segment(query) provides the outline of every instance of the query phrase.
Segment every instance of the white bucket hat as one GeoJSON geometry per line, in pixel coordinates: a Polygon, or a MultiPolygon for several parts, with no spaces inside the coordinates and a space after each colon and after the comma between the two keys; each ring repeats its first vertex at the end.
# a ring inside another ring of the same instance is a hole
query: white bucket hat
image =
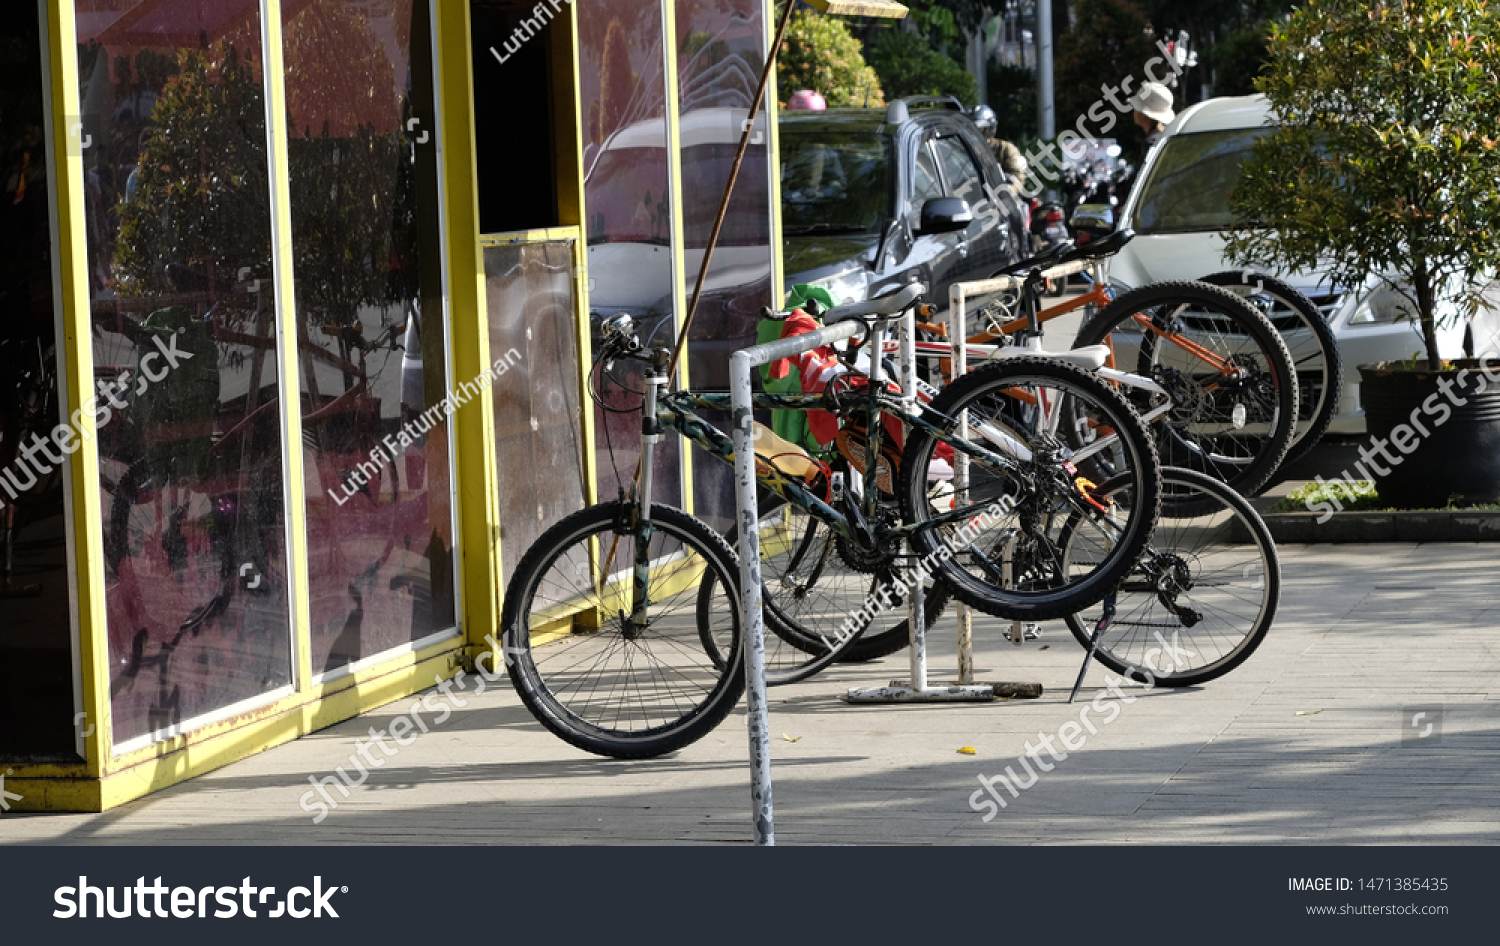
{"type": "Polygon", "coordinates": [[[1153,82],[1144,82],[1137,93],[1129,100],[1133,109],[1164,125],[1169,124],[1175,119],[1172,94],[1164,85],[1153,82]]]}

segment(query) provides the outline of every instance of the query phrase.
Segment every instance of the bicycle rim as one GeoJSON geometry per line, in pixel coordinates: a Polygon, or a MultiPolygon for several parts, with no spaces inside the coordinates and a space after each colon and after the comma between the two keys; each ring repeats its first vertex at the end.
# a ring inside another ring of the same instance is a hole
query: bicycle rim
{"type": "Polygon", "coordinates": [[[510,583],[502,625],[508,671],[523,701],[539,721],[567,742],[596,754],[627,758],[650,757],[678,749],[702,737],[730,711],[744,687],[736,566],[727,546],[707,526],[676,508],[652,506],[652,529],[647,544],[649,605],[643,627],[631,619],[637,536],[615,533],[621,505],[613,502],[581,511],[555,525],[527,552],[510,583]],[[706,611],[699,606],[700,585],[711,582],[717,590],[706,611]],[[702,645],[706,636],[728,660],[717,660],[702,645]],[[606,575],[602,560],[613,543],[617,550],[606,575]]]}
{"type": "Polygon", "coordinates": [[[953,438],[959,411],[969,411],[968,430],[955,437],[993,454],[1010,455],[1010,463],[971,459],[969,489],[963,494],[927,487],[940,439],[931,431],[919,427],[910,438],[902,467],[902,512],[908,524],[918,525],[957,511],[964,518],[913,533],[912,546],[960,600],[988,614],[1006,619],[1039,620],[1060,617],[1098,601],[1129,567],[1154,528],[1161,490],[1154,447],[1138,417],[1114,390],[1083,370],[1045,358],[1019,357],[981,367],[950,385],[932,404],[926,417],[953,438]],[[1139,505],[1118,511],[1090,501],[1088,479],[1066,465],[1071,458],[1108,449],[1116,453],[1124,475],[1144,499],[1139,505]],[[1074,512],[1080,517],[1076,541],[1093,543],[1095,559],[1072,566],[1061,556],[1060,531],[1074,512]]]}
{"type": "MultiPolygon", "coordinates": [[[[1101,641],[1096,658],[1112,670],[1140,682],[1168,686],[1189,686],[1211,681],[1243,663],[1261,643],[1274,620],[1280,596],[1280,570],[1275,544],[1264,524],[1248,502],[1224,484],[1197,472],[1164,467],[1162,479],[1167,490],[1192,493],[1212,508],[1196,515],[1177,517],[1164,514],[1150,544],[1116,591],[1116,615],[1101,641]]],[[[1065,618],[1071,632],[1087,648],[1103,611],[1100,604],[1065,618]]],[[[1099,492],[1127,506],[1132,501],[1124,482],[1103,483],[1099,492]]],[[[1087,554],[1068,545],[1068,554],[1087,554]]]]}
{"type": "Polygon", "coordinates": [[[1252,271],[1226,271],[1205,276],[1202,281],[1224,288],[1243,298],[1269,319],[1287,346],[1298,383],[1297,427],[1290,450],[1282,462],[1283,469],[1299,461],[1317,445],[1331,424],[1341,396],[1343,377],[1341,356],[1326,317],[1312,299],[1280,279],[1252,271]]]}
{"type": "Polygon", "coordinates": [[[1079,332],[1079,345],[1108,344],[1117,366],[1152,379],[1173,393],[1170,397],[1135,388],[1125,393],[1142,415],[1169,403],[1174,407],[1152,425],[1163,464],[1189,468],[1212,475],[1249,495],[1256,495],[1273,477],[1295,434],[1297,388],[1291,358],[1282,339],[1264,316],[1228,291],[1201,283],[1173,282],[1150,285],[1118,297],[1079,332]]]}

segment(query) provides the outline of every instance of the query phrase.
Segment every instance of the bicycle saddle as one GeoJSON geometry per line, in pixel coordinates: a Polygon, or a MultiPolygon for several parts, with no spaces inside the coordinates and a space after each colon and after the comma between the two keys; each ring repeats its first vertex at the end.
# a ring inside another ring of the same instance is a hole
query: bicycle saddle
{"type": "Polygon", "coordinates": [[[995,353],[994,358],[1009,358],[1029,356],[1046,358],[1058,361],[1089,371],[1097,371],[1105,365],[1110,355],[1110,348],[1106,345],[1100,344],[1076,349],[1066,352],[1055,353],[1021,346],[1000,349],[995,353]]]}
{"type": "Polygon", "coordinates": [[[1033,270],[1046,269],[1058,264],[1062,257],[1074,248],[1072,241],[1066,241],[1053,246],[1042,253],[1020,261],[1000,270],[997,275],[1006,276],[1016,276],[1025,275],[1033,270]]]}
{"type": "Polygon", "coordinates": [[[913,283],[864,302],[838,306],[827,311],[824,315],[824,324],[830,326],[840,321],[873,315],[880,316],[890,316],[898,314],[911,306],[925,293],[925,286],[920,283],[913,283]]]}
{"type": "Polygon", "coordinates": [[[1125,228],[1115,231],[1104,237],[1074,247],[1062,255],[1058,261],[1059,265],[1085,260],[1095,260],[1113,256],[1132,240],[1135,234],[1130,228],[1125,228]]]}

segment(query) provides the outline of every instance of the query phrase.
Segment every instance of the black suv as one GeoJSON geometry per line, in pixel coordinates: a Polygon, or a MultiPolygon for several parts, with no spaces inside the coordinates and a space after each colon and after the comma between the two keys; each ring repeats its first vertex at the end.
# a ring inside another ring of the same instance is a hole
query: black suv
{"type": "Polygon", "coordinates": [[[779,122],[784,263],[788,286],[812,282],[828,288],[840,303],[859,302],[892,286],[918,279],[928,287],[928,300],[945,309],[951,284],[986,278],[1020,259],[1026,236],[1025,210],[1013,192],[1003,190],[1006,178],[977,129],[955,100],[922,99],[895,100],[887,109],[833,109],[822,111],[783,111],[779,122]]]}

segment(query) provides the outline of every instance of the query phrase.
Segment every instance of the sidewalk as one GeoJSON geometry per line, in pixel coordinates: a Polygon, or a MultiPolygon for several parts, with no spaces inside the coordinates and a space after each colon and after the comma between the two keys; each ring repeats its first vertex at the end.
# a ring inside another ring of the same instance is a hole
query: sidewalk
{"type": "MultiPolygon", "coordinates": [[[[1493,544],[1283,547],[1284,590],[1281,616],[1259,652],[1234,672],[1197,690],[1125,690],[1136,701],[1027,791],[986,824],[969,805],[980,775],[1001,775],[1030,742],[1080,716],[1065,700],[1083,653],[1061,623],[1044,624],[1044,639],[1018,649],[1003,641],[998,621],[976,622],[978,679],[1042,681],[1042,700],[959,706],[853,707],[836,699],[849,686],[883,683],[906,674],[905,654],[874,664],[837,667],[804,684],[771,690],[776,838],[782,844],[1215,843],[1494,843],[1500,840],[1500,612],[1493,544]],[[1440,739],[1407,739],[1407,707],[1441,707],[1440,739]]],[[[670,759],[630,763],[595,758],[567,746],[536,725],[508,685],[486,692],[382,766],[318,826],[299,805],[311,775],[330,775],[371,727],[384,728],[410,699],[102,815],[0,815],[0,843],[153,844],[747,843],[750,837],[747,743],[742,708],[712,735],[670,759]]],[[[955,665],[951,616],[936,628],[931,663],[937,681],[955,665]]],[[[1094,665],[1083,700],[1103,688],[1103,668],[1094,665]]]]}

